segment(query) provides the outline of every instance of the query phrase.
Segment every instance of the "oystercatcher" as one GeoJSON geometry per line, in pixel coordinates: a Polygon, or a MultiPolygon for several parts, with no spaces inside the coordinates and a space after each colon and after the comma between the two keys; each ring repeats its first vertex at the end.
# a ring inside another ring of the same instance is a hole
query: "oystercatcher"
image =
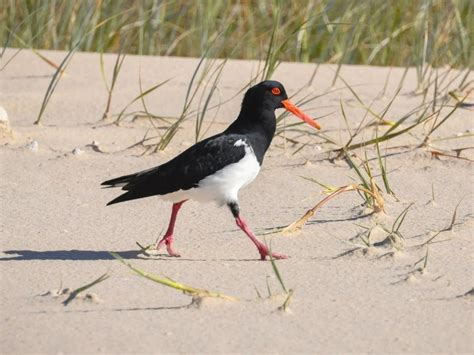
{"type": "MultiPolygon", "coordinates": [[[[244,97],[239,116],[224,132],[208,138],[194,145],[166,163],[147,170],[105,181],[101,184],[110,187],[122,187],[126,192],[108,203],[107,205],[157,195],[173,203],[170,221],[164,237],[156,243],[156,250],[165,245],[170,256],[181,256],[172,247],[176,217],[184,202],[189,199],[203,202],[215,201],[220,205],[226,204],[230,209],[237,225],[251,240],[256,246],[262,260],[269,256],[269,251],[266,245],[257,239],[240,214],[238,199],[239,189],[247,185],[255,179],[261,167],[265,153],[271,143],[276,127],[275,109],[284,108],[315,128],[320,129],[319,124],[290,102],[282,84],[276,81],[264,81],[248,89],[244,97]]],[[[272,257],[279,259],[288,258],[284,255],[272,253],[272,257]]]]}

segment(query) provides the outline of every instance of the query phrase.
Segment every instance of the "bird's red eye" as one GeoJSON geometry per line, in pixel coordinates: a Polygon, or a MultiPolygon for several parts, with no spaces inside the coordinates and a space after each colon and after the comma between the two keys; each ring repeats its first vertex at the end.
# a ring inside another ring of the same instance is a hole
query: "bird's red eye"
{"type": "Polygon", "coordinates": [[[274,95],[280,95],[281,92],[279,88],[277,87],[273,87],[275,88],[271,88],[273,89],[271,90],[274,95]]]}

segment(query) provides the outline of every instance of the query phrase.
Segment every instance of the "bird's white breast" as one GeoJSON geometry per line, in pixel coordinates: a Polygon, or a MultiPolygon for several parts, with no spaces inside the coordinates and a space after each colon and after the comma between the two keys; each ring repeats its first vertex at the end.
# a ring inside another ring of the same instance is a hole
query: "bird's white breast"
{"type": "Polygon", "coordinates": [[[245,156],[237,162],[226,166],[222,169],[198,182],[198,187],[187,190],[181,190],[161,196],[166,200],[177,202],[187,199],[203,202],[215,201],[219,204],[223,204],[231,202],[237,202],[239,189],[247,185],[254,180],[260,170],[260,166],[252,149],[244,140],[237,140],[234,145],[236,147],[244,145],[245,151],[245,156]]]}

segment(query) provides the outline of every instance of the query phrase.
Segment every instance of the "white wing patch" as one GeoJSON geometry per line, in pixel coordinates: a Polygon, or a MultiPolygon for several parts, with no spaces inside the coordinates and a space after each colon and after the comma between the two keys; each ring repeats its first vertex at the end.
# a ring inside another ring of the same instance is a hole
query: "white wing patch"
{"type": "Polygon", "coordinates": [[[243,145],[247,147],[245,148],[249,148],[251,151],[251,148],[247,145],[245,141],[241,139],[237,140],[234,144],[234,146],[241,146],[243,145]]]}
{"type": "Polygon", "coordinates": [[[245,146],[245,156],[239,161],[229,165],[200,181],[198,187],[187,190],[181,190],[168,194],[162,196],[163,199],[177,202],[187,199],[203,202],[215,201],[219,204],[225,204],[231,202],[237,202],[238,198],[238,190],[253,181],[258,174],[260,167],[252,148],[243,140],[239,139],[234,144],[234,146],[245,146]]]}

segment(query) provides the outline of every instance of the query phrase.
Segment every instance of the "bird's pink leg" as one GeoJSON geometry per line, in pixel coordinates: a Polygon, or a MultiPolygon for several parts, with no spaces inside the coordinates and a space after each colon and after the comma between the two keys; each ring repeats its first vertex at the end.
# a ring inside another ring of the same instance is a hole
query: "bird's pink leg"
{"type": "MultiPolygon", "coordinates": [[[[235,218],[236,223],[238,227],[246,233],[246,234],[256,246],[260,254],[261,260],[265,260],[268,255],[269,257],[269,251],[267,246],[256,238],[252,231],[247,225],[244,220],[239,216],[241,215],[237,215],[235,218]]],[[[289,258],[285,255],[276,253],[272,253],[272,257],[276,259],[286,259],[289,258]]]]}
{"type": "Polygon", "coordinates": [[[172,207],[172,211],[169,223],[168,228],[163,238],[157,243],[156,248],[158,251],[165,243],[166,245],[167,251],[170,256],[176,257],[180,257],[180,254],[176,252],[172,249],[173,235],[174,228],[178,212],[182,205],[186,200],[176,203],[174,203],[172,207]]]}

